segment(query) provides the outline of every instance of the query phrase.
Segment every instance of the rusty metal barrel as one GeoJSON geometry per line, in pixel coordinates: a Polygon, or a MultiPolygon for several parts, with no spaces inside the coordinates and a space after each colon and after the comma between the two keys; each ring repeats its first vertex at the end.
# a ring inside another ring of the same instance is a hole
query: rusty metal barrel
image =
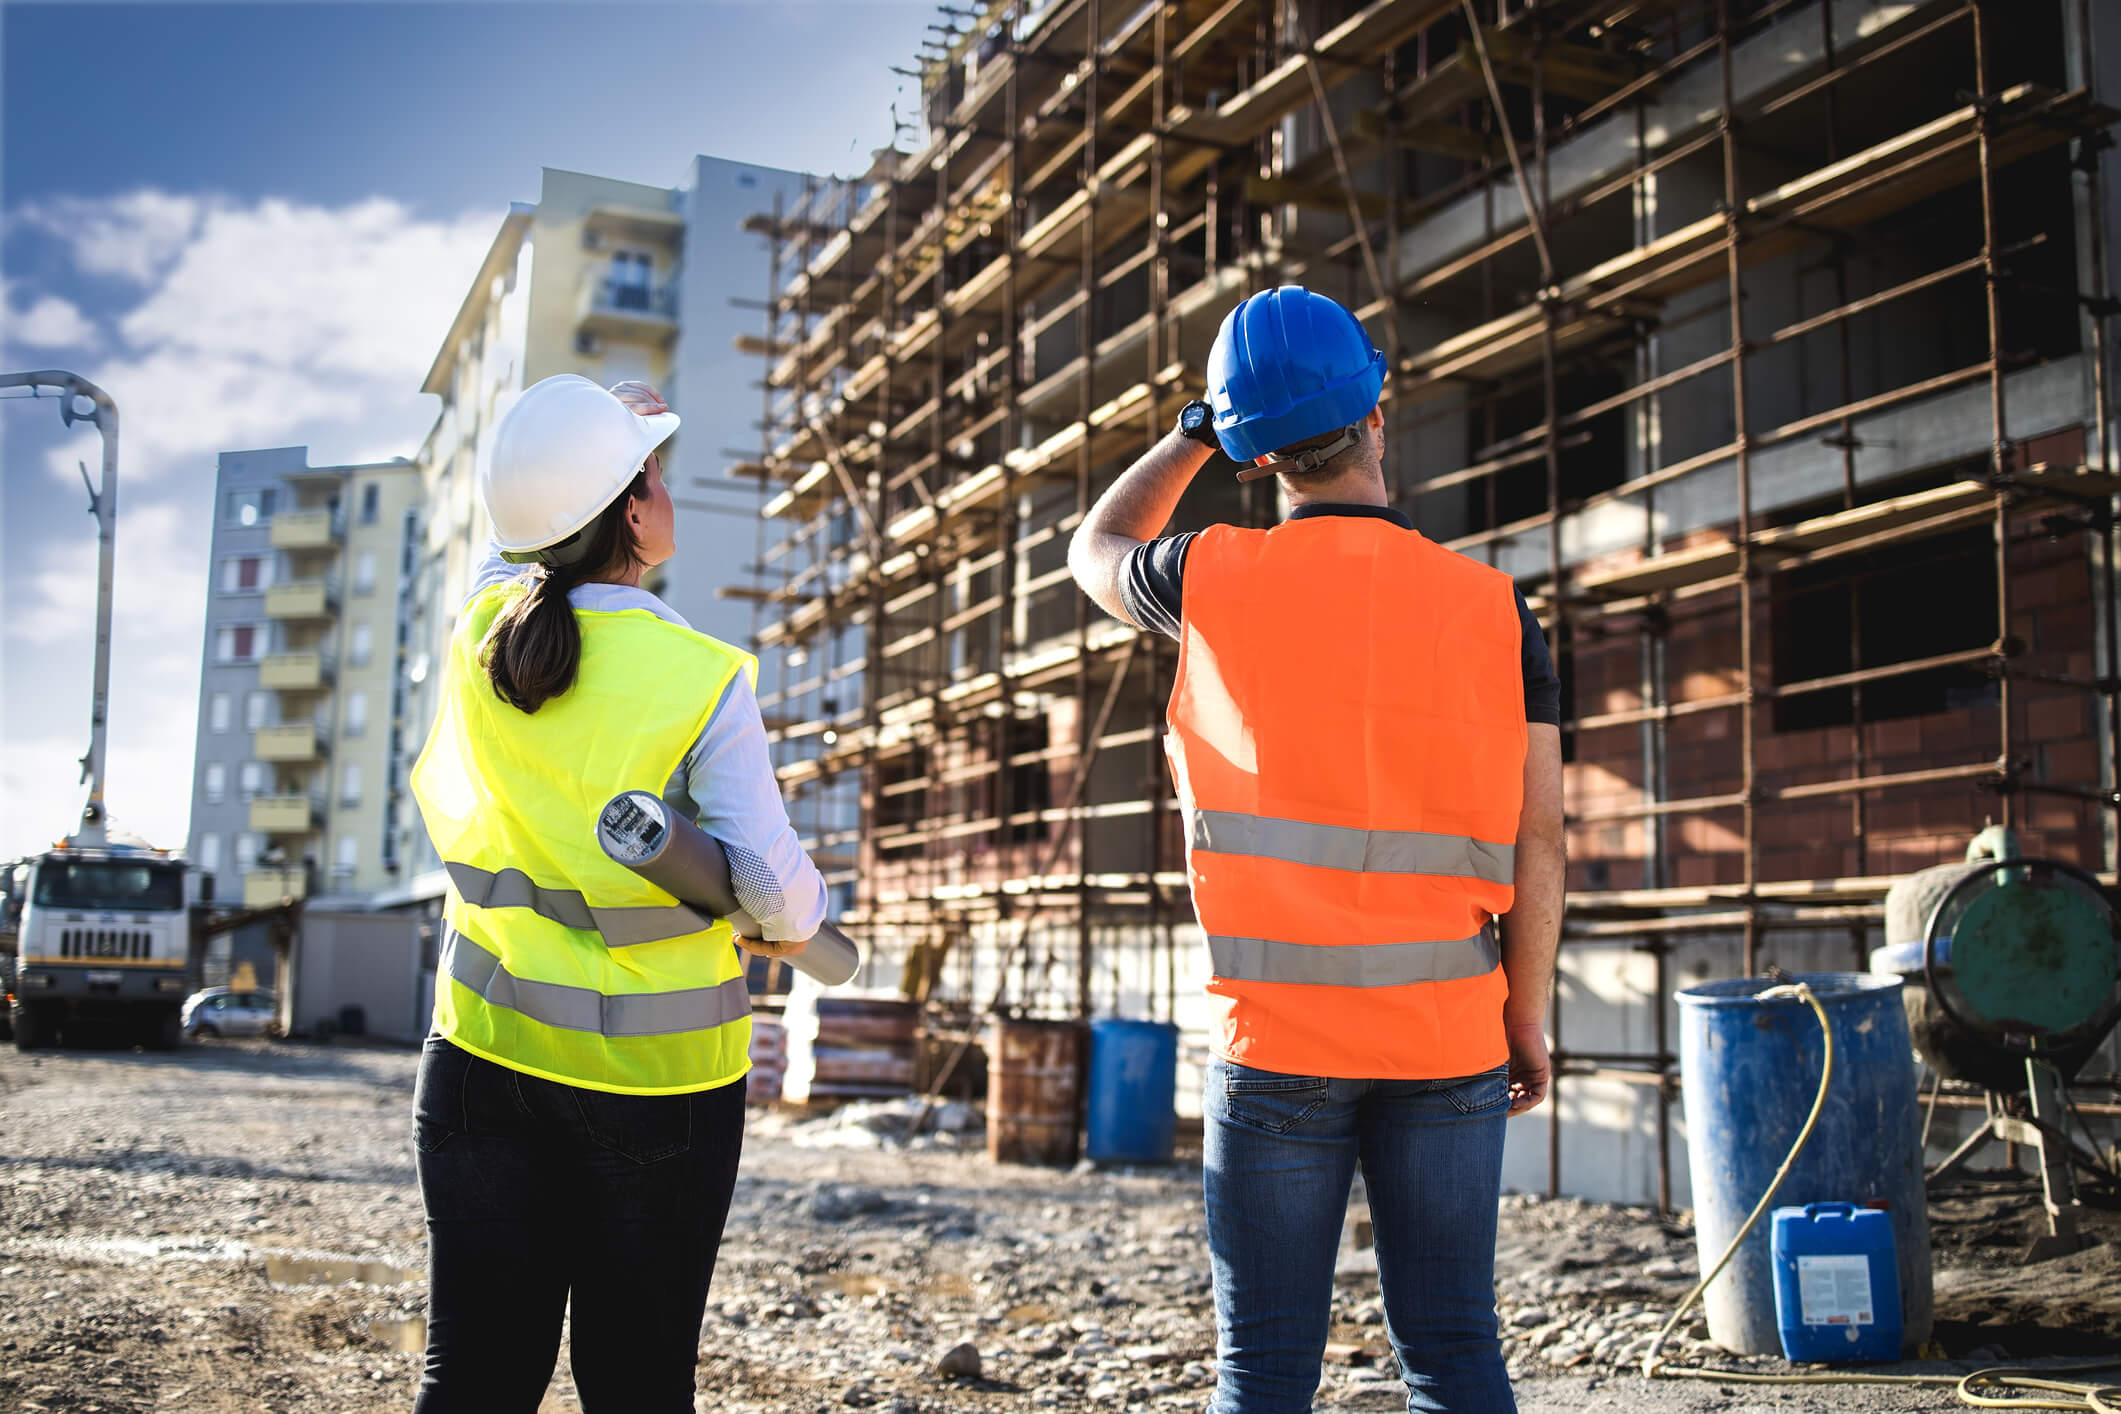
{"type": "Polygon", "coordinates": [[[1077,1153],[1084,1029],[1077,1022],[996,1018],[990,1026],[988,1043],[989,1071],[987,1149],[991,1161],[1061,1165],[1072,1163],[1077,1153]]]}

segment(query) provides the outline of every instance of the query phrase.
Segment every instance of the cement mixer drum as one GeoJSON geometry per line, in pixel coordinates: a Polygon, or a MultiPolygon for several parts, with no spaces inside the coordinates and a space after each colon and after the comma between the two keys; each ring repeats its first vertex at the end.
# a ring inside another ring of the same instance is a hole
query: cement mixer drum
{"type": "Polygon", "coordinates": [[[1872,954],[1873,971],[1902,976],[1912,1038],[1926,1061],[1942,1075],[2008,1094],[2026,1087],[2024,1059],[2037,1053],[2069,1076],[2079,1070],[2121,1015],[2114,998],[2117,971],[2116,916],[2096,878],[2059,861],[2013,858],[2015,841],[1993,828],[1977,838],[1968,862],[1924,870],[1896,883],[1886,897],[1887,945],[1872,954]]]}

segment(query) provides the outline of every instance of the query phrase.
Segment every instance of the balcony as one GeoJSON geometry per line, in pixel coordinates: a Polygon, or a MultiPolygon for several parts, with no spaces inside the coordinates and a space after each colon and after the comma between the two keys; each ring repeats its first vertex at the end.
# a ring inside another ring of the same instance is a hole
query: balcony
{"type": "Polygon", "coordinates": [[[265,598],[265,612],[269,618],[300,621],[329,619],[337,610],[339,599],[337,579],[324,578],[289,581],[269,586],[265,598]]]}
{"type": "Polygon", "coordinates": [[[308,794],[276,794],[254,796],[249,805],[249,828],[254,832],[269,835],[301,835],[309,833],[320,821],[321,813],[316,802],[308,794]]]}
{"type": "Polygon", "coordinates": [[[329,509],[277,513],[272,519],[269,537],[270,548],[280,550],[328,549],[340,543],[344,532],[343,517],[329,509]]]}
{"type": "Polygon", "coordinates": [[[286,763],[302,763],[316,761],[325,753],[323,736],[312,722],[260,728],[254,734],[254,758],[263,761],[286,763]]]}
{"type": "Polygon", "coordinates": [[[243,903],[246,908],[266,907],[287,899],[300,899],[306,897],[306,881],[304,871],[298,868],[279,868],[261,867],[245,871],[243,878],[243,903]]]}
{"type": "Polygon", "coordinates": [[[584,249],[603,249],[609,237],[635,244],[659,244],[667,248],[675,246],[682,238],[685,219],[676,211],[610,202],[599,204],[586,212],[584,218],[584,249]]]}
{"type": "Polygon", "coordinates": [[[608,266],[597,265],[584,271],[578,293],[576,307],[576,330],[604,337],[668,344],[676,337],[678,327],[675,280],[667,279],[652,285],[621,283],[610,278],[608,266]]]}
{"type": "Polygon", "coordinates": [[[329,686],[335,676],[335,665],[329,656],[316,650],[308,650],[269,655],[260,660],[259,687],[266,689],[296,692],[317,690],[329,686]]]}

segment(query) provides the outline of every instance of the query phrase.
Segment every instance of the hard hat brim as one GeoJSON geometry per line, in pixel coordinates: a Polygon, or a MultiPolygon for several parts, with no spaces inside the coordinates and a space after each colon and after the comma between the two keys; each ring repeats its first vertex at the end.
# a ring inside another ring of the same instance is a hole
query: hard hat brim
{"type": "Polygon", "coordinates": [[[682,418],[673,411],[656,414],[636,415],[641,441],[630,451],[631,463],[623,468],[623,475],[616,475],[608,494],[576,522],[564,530],[523,543],[511,543],[495,533],[495,546],[505,553],[523,554],[548,548],[570,538],[592,523],[623,493],[641,471],[649,455],[654,452],[680,428],[682,418]]]}

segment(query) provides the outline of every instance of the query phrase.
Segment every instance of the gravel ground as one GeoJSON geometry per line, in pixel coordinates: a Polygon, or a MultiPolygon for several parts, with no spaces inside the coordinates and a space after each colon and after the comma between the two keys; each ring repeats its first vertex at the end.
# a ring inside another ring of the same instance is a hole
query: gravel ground
{"type": "MultiPolygon", "coordinates": [[[[0,1411],[348,1411],[410,1406],[423,1336],[422,1228],[408,1145],[414,1053],[394,1049],[224,1042],[166,1055],[84,1051],[0,1055],[0,1411]]],[[[1201,1409],[1212,1384],[1212,1334],[1197,1166],[1075,1174],[987,1164],[972,1133],[886,1148],[850,1115],[814,1119],[756,1110],[705,1331],[699,1409],[721,1411],[978,1411],[1032,1407],[1201,1409]]],[[[1946,1392],[1854,1388],[1762,1390],[1709,1381],[1645,1383],[1626,1366],[1695,1275],[1692,1232],[1640,1210],[1505,1198],[1497,1296],[1525,1414],[1588,1410],[1903,1410],[1959,1407],[1946,1392]]],[[[1983,1359],[2121,1349],[2121,1269],[2112,1246],[2026,1272],[2014,1265],[2023,1218],[1971,1203],[1940,1211],[1939,1331],[1946,1355],[1983,1359]]],[[[1367,1252],[1346,1250],[1320,1408],[1401,1408],[1367,1252]]],[[[563,1357],[546,1409],[577,1408],[563,1357]]],[[[1682,1361],[1711,1353],[1683,1333],[1667,1352],[1682,1361]]]]}

